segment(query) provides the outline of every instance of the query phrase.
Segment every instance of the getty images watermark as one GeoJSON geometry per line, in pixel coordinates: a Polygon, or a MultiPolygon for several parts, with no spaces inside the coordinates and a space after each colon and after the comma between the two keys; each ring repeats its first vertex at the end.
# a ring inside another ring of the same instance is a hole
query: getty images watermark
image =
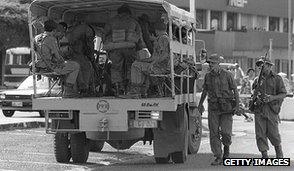
{"type": "Polygon", "coordinates": [[[228,158],[223,160],[223,165],[226,166],[290,166],[290,158],[228,158]]]}

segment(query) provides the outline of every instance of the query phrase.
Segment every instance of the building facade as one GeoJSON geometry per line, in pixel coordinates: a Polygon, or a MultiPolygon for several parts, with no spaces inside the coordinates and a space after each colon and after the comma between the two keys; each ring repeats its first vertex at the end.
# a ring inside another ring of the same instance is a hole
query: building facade
{"type": "MultiPolygon", "coordinates": [[[[206,47],[209,53],[218,53],[225,57],[225,62],[238,62],[245,72],[249,68],[254,68],[254,65],[257,58],[265,54],[270,49],[270,39],[272,39],[272,50],[269,57],[275,64],[275,71],[287,73],[289,75],[288,39],[289,22],[288,15],[288,0],[195,0],[195,6],[197,22],[198,35],[197,39],[201,39],[205,41],[206,47]]],[[[189,0],[183,0],[179,1],[175,0],[168,0],[176,5],[186,9],[189,7],[189,0]]],[[[290,27],[291,37],[293,37],[294,30],[293,21],[294,16],[292,11],[290,27]]],[[[293,74],[293,53],[292,51],[291,62],[291,74],[293,74]]],[[[294,11],[294,2],[292,2],[291,10],[294,11]]]]}

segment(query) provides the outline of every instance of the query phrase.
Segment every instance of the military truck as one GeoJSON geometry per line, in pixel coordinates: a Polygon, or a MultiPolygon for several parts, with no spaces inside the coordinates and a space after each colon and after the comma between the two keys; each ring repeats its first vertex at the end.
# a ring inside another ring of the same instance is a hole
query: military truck
{"type": "MultiPolygon", "coordinates": [[[[180,70],[176,70],[175,61],[182,61],[188,58],[196,62],[195,41],[196,31],[195,27],[196,23],[194,12],[195,5],[193,0],[191,0],[191,12],[179,8],[163,0],[47,0],[34,0],[29,7],[29,26],[32,51],[33,51],[33,38],[38,32],[37,25],[45,19],[53,19],[57,21],[71,21],[74,16],[83,14],[85,23],[95,26],[103,26],[109,19],[115,15],[117,8],[126,3],[132,11],[132,15],[136,18],[144,14],[149,16],[151,23],[153,23],[164,17],[168,20],[168,28],[167,32],[170,38],[170,53],[171,73],[164,75],[150,75],[159,81],[157,86],[161,93],[156,97],[151,97],[135,99],[127,98],[121,98],[112,96],[72,98],[52,97],[43,97],[35,96],[33,99],[33,110],[45,110],[46,133],[54,133],[54,149],[56,160],[63,163],[69,162],[71,158],[74,163],[85,163],[88,158],[91,143],[97,152],[101,150],[105,142],[106,142],[116,149],[121,150],[128,149],[134,144],[139,141],[148,141],[153,143],[155,163],[167,163],[172,160],[175,163],[185,163],[188,154],[193,154],[197,153],[201,142],[202,126],[201,114],[199,113],[197,108],[196,87],[197,81],[189,69],[180,70]]],[[[36,55],[32,53],[33,62],[36,55]]]]}

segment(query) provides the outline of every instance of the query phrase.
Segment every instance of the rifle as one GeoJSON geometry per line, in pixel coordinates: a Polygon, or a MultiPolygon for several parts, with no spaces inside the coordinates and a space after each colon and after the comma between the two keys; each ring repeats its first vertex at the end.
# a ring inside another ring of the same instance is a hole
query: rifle
{"type": "MultiPolygon", "coordinates": [[[[255,110],[260,108],[264,103],[264,99],[265,95],[264,90],[262,90],[261,86],[264,80],[263,75],[264,65],[264,61],[261,60],[259,64],[256,65],[262,66],[257,79],[257,83],[255,84],[254,93],[253,93],[249,102],[249,110],[252,112],[256,111],[255,110]]],[[[263,60],[265,60],[267,56],[267,51],[265,55],[265,56],[263,60]]]]}

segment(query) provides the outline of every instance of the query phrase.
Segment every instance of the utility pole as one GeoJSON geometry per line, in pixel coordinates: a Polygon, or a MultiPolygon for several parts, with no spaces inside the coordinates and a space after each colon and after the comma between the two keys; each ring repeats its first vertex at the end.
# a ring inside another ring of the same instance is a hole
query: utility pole
{"type": "Polygon", "coordinates": [[[273,51],[272,47],[273,39],[269,39],[269,44],[270,42],[269,47],[269,58],[273,63],[272,58],[272,51],[273,51]]]}
{"type": "Polygon", "coordinates": [[[292,7],[291,2],[293,0],[288,0],[288,57],[289,61],[288,66],[288,70],[289,76],[288,74],[289,81],[291,78],[291,67],[292,51],[292,28],[291,23],[292,25],[291,20],[291,5],[292,7]]]}

